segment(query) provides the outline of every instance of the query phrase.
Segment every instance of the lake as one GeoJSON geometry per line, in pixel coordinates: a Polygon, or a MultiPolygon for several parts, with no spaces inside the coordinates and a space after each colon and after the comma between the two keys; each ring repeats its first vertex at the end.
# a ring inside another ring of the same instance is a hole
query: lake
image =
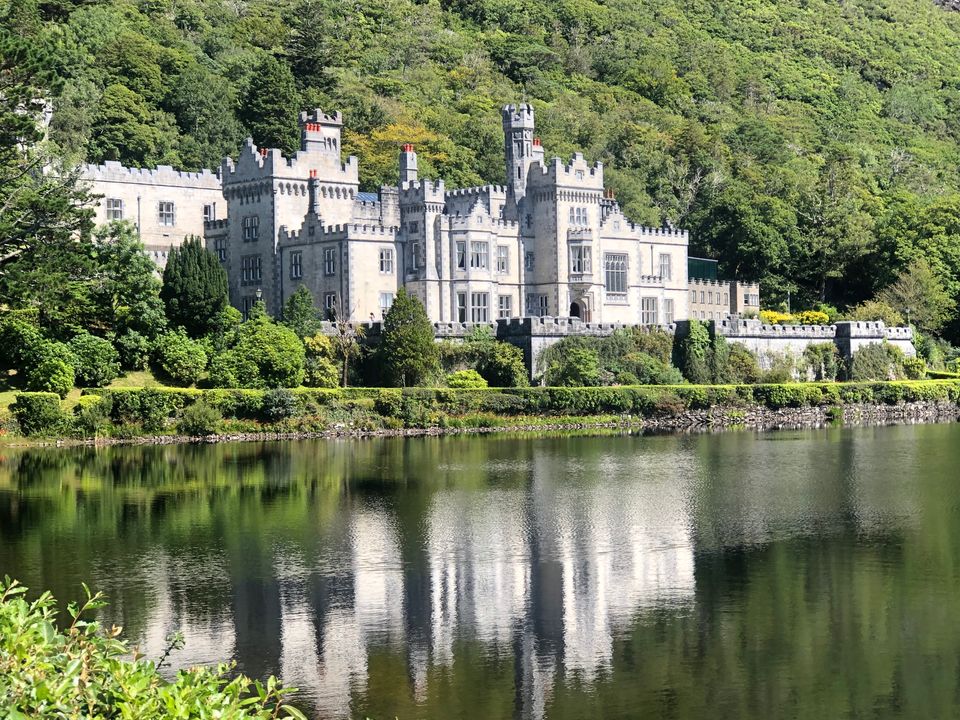
{"type": "Polygon", "coordinates": [[[183,631],[186,645],[171,655],[173,668],[233,658],[248,675],[278,674],[301,690],[295,701],[314,718],[437,718],[947,718],[960,713],[960,424],[665,436],[533,437],[493,436],[0,451],[0,571],[36,589],[49,588],[63,601],[79,596],[81,580],[110,595],[101,620],[119,624],[148,657],[159,657],[171,632],[183,631]]]}

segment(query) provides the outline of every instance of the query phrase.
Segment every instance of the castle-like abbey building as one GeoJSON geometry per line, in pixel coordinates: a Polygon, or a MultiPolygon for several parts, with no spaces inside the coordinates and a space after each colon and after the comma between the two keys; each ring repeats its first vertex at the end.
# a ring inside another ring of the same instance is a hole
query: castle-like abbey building
{"type": "Polygon", "coordinates": [[[180,173],[168,168],[130,170],[115,163],[83,168],[95,192],[103,195],[97,219],[134,219],[150,254],[162,265],[168,246],[178,245],[186,234],[201,234],[228,271],[230,302],[245,313],[260,297],[271,314],[279,315],[284,301],[304,284],[320,306],[338,318],[357,321],[380,320],[402,286],[422,300],[432,322],[485,323],[522,316],[576,317],[594,323],[668,325],[682,319],[722,320],[732,314],[759,309],[758,286],[688,275],[688,233],[682,230],[643,227],[630,222],[604,184],[602,163],[588,164],[579,152],[567,163],[558,158],[548,159],[536,133],[533,106],[523,103],[502,108],[506,184],[448,190],[442,179],[420,178],[415,147],[406,144],[399,152],[399,185],[381,187],[378,193],[360,192],[358,158],[341,158],[341,114],[300,113],[301,149],[290,158],[277,149],[258,148],[249,139],[236,160],[225,158],[218,173],[180,173]]]}
{"type": "Polygon", "coordinates": [[[205,223],[207,246],[218,254],[228,271],[231,301],[245,311],[261,296],[273,314],[301,283],[309,288],[320,305],[339,317],[354,320],[381,319],[401,286],[421,299],[434,322],[487,322],[517,316],[571,316],[594,322],[665,324],[688,317],[687,232],[641,227],[630,222],[604,187],[602,164],[589,165],[579,153],[566,164],[558,158],[547,161],[535,128],[533,107],[524,103],[502,109],[506,184],[448,190],[442,180],[419,178],[415,148],[405,144],[399,155],[399,186],[383,186],[377,194],[360,192],[357,158],[341,158],[341,116],[314,112],[301,115],[301,150],[292,157],[247,142],[236,162],[225,159],[220,174],[227,207],[227,218],[205,223]]]}

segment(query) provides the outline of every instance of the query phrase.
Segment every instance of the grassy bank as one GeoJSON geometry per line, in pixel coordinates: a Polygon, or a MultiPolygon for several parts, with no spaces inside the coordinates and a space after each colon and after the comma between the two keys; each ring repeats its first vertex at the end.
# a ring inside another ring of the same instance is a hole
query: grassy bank
{"type": "Polygon", "coordinates": [[[99,437],[129,438],[160,435],[202,436],[216,434],[263,433],[320,433],[334,431],[373,431],[424,428],[455,429],[570,425],[609,422],[621,417],[670,420],[701,411],[725,411],[735,414],[749,409],[776,410],[787,408],[838,408],[867,405],[894,406],[920,402],[960,403],[960,379],[853,383],[805,383],[750,385],[627,386],[590,388],[547,387],[495,389],[412,388],[408,389],[370,388],[266,390],[208,390],[154,387],[111,388],[85,392],[78,400],[61,402],[55,394],[22,392],[11,407],[12,421],[7,423],[8,435],[84,438],[99,437]]]}

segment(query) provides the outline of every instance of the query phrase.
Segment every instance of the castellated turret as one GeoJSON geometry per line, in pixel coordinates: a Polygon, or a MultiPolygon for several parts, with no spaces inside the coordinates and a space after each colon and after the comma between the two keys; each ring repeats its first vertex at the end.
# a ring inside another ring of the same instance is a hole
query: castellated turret
{"type": "Polygon", "coordinates": [[[301,136],[301,150],[309,152],[318,152],[328,157],[337,164],[340,164],[340,149],[342,124],[342,116],[340,112],[329,115],[318,108],[310,112],[300,112],[299,121],[301,136]]]}
{"type": "Polygon", "coordinates": [[[401,184],[412,181],[418,180],[418,170],[417,157],[412,144],[407,143],[402,146],[399,161],[399,179],[401,184]]]}
{"type": "MultiPolygon", "coordinates": [[[[535,158],[534,143],[535,124],[533,106],[527,103],[523,103],[516,105],[506,105],[502,110],[502,118],[504,134],[505,159],[508,191],[515,203],[519,203],[526,193],[526,182],[528,167],[535,158]]],[[[542,149],[538,147],[540,159],[542,157],[542,149]]]]}

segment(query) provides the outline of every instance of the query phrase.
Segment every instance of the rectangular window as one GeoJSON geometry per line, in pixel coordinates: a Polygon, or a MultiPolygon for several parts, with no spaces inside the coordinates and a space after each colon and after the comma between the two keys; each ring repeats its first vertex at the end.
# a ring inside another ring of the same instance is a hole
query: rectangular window
{"type": "Polygon", "coordinates": [[[243,283],[255,283],[261,281],[262,277],[262,260],[260,256],[256,255],[248,255],[241,258],[241,278],[243,283]]]}
{"type": "Polygon", "coordinates": [[[222,263],[226,261],[226,239],[222,237],[216,238],[214,243],[215,251],[219,261],[222,263]]]}
{"type": "Polygon", "coordinates": [[[592,267],[591,248],[587,246],[575,246],[571,248],[571,273],[576,274],[588,274],[592,272],[592,267]]]}
{"type": "Polygon", "coordinates": [[[513,317],[512,304],[512,296],[506,295],[500,295],[498,298],[498,318],[509,318],[513,317]]]}
{"type": "Polygon", "coordinates": [[[489,246],[487,242],[479,242],[475,241],[471,243],[471,249],[470,268],[485,269],[488,267],[489,246]]]}
{"type": "Polygon", "coordinates": [[[667,280],[672,279],[672,273],[671,254],[659,254],[659,274],[662,279],[667,280]]]}
{"type": "Polygon", "coordinates": [[[385,317],[386,314],[392,305],[394,298],[394,293],[380,293],[380,305],[381,317],[385,317]]]}
{"type": "Polygon", "coordinates": [[[604,257],[605,273],[605,287],[607,292],[616,295],[625,295],[627,291],[627,254],[609,253],[604,257]]]}
{"type": "Polygon", "coordinates": [[[466,266],[466,241],[456,241],[456,253],[457,269],[465,270],[466,266]]]}
{"type": "Polygon", "coordinates": [[[124,204],[122,199],[116,198],[106,198],[106,216],[108,221],[119,220],[123,220],[124,216],[124,204]]]}
{"type": "Polygon", "coordinates": [[[412,256],[411,261],[411,268],[414,270],[418,270],[420,266],[421,249],[421,245],[418,241],[412,244],[412,248],[411,252],[412,256]]]}
{"type": "Polygon", "coordinates": [[[467,297],[466,293],[458,292],[457,295],[457,316],[458,322],[465,323],[467,318],[467,297]]]}
{"type": "Polygon", "coordinates": [[[646,325],[654,325],[658,323],[657,314],[657,298],[651,297],[641,298],[641,324],[646,325]]]}
{"type": "Polygon", "coordinates": [[[665,299],[663,302],[663,323],[668,325],[674,323],[674,301],[671,299],[665,299]]]}
{"type": "Polygon", "coordinates": [[[293,279],[297,279],[302,278],[303,274],[302,263],[302,251],[296,251],[290,253],[290,277],[293,279]]]}
{"type": "Polygon", "coordinates": [[[175,225],[175,206],[173,202],[162,201],[158,203],[158,219],[159,225],[171,227],[175,225]]]}
{"type": "Polygon", "coordinates": [[[418,221],[408,221],[408,232],[413,233],[418,233],[418,221]]]}
{"type": "Polygon", "coordinates": [[[548,315],[548,299],[546,294],[527,294],[526,299],[527,315],[541,317],[548,315]]]}
{"type": "Polygon", "coordinates": [[[713,304],[714,302],[714,294],[711,290],[708,293],[708,304],[713,304]]]}
{"type": "Polygon", "coordinates": [[[497,252],[496,269],[497,273],[504,274],[509,272],[509,247],[505,245],[497,245],[497,252]]]}
{"type": "Polygon", "coordinates": [[[256,298],[252,296],[246,296],[242,298],[242,314],[245,320],[250,318],[249,317],[250,312],[256,303],[256,298]]]}
{"type": "Polygon", "coordinates": [[[389,248],[381,248],[379,252],[379,272],[387,274],[393,273],[393,250],[389,248]]]}
{"type": "Polygon", "coordinates": [[[723,304],[725,307],[729,307],[729,296],[727,292],[723,292],[723,304]]]}
{"type": "Polygon", "coordinates": [[[471,293],[471,321],[477,323],[484,323],[489,322],[489,297],[488,293],[471,293]]]}
{"type": "Polygon", "coordinates": [[[323,305],[327,315],[327,317],[332,317],[336,314],[337,297],[335,292],[326,292],[323,297],[323,305]]]}
{"type": "Polygon", "coordinates": [[[328,276],[334,275],[336,272],[336,256],[337,250],[334,248],[329,248],[324,250],[324,274],[328,276]]]}
{"type": "Polygon", "coordinates": [[[253,242],[258,240],[259,232],[259,216],[251,215],[252,216],[247,216],[242,219],[242,236],[244,242],[253,242]]]}
{"type": "Polygon", "coordinates": [[[705,291],[700,291],[700,303],[705,305],[706,301],[706,295],[705,291]]]}
{"type": "Polygon", "coordinates": [[[210,204],[205,204],[203,207],[203,218],[204,222],[208,222],[216,220],[216,206],[215,202],[210,204]]]}
{"type": "Polygon", "coordinates": [[[534,252],[526,252],[524,256],[524,269],[527,271],[533,271],[534,267],[534,252]]]}
{"type": "Polygon", "coordinates": [[[692,304],[697,302],[697,291],[695,290],[690,291],[691,296],[690,300],[692,304]]]}

